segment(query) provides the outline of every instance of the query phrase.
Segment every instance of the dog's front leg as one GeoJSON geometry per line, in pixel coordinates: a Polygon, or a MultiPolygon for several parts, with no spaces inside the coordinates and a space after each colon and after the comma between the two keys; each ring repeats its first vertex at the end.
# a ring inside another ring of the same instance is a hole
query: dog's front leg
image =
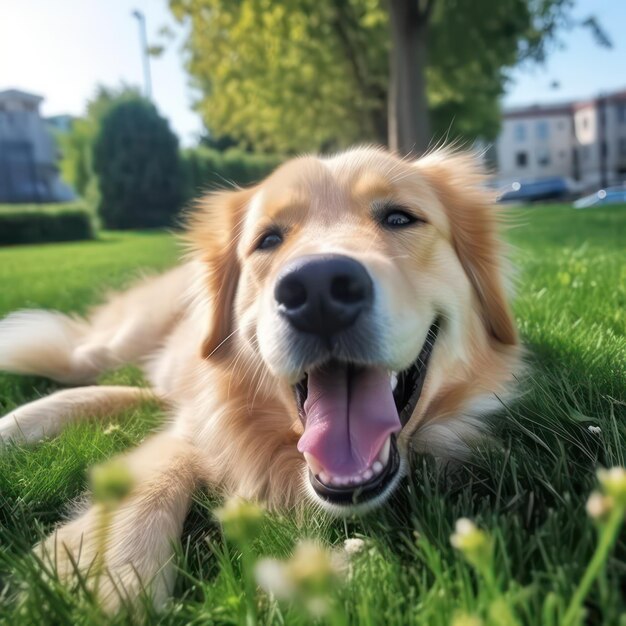
{"type": "Polygon", "coordinates": [[[197,462],[197,453],[192,445],[169,433],[162,433],[149,440],[121,460],[127,465],[132,481],[131,491],[110,514],[104,515],[100,505],[95,504],[77,518],[61,526],[37,548],[40,555],[54,567],[62,579],[69,582],[76,576],[77,571],[85,578],[89,587],[95,591],[104,609],[114,612],[124,600],[133,601],[145,590],[158,606],[170,594],[174,576],[174,546],[179,542],[183,523],[188,511],[192,494],[200,475],[197,462]]]}

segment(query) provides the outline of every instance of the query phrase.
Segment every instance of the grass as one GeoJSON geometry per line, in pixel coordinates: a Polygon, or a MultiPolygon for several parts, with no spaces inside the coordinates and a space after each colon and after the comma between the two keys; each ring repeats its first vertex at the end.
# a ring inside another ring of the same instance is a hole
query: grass
{"type": "Polygon", "coordinates": [[[47,213],[54,214],[68,210],[80,209],[81,210],[88,210],[88,206],[83,201],[67,201],[69,202],[51,203],[46,203],[4,204],[0,203],[0,214],[9,213],[38,213],[42,212],[47,213]]]}
{"type": "MultiPolygon", "coordinates": [[[[585,512],[586,497],[596,487],[595,468],[626,464],[626,206],[576,211],[564,205],[516,210],[510,236],[519,273],[515,312],[529,353],[530,373],[521,398],[494,420],[499,444],[477,450],[470,464],[452,473],[439,469],[429,458],[417,458],[412,476],[393,502],[375,515],[342,523],[312,513],[302,521],[289,514],[269,516],[262,524],[249,548],[256,555],[286,556],[300,537],[318,538],[328,545],[339,545],[347,537],[367,537],[369,547],[352,562],[350,582],[333,593],[341,623],[450,625],[462,613],[492,624],[516,624],[562,624],[567,607],[596,549],[599,535],[585,512]],[[488,532],[493,546],[493,579],[486,578],[449,545],[456,519],[467,516],[488,532]],[[601,428],[599,435],[589,430],[589,425],[601,428]]],[[[30,546],[68,511],[68,503],[82,496],[88,466],[138,442],[162,420],[154,407],[147,406],[101,423],[72,426],[60,437],[31,450],[13,447],[0,456],[0,624],[74,624],[146,622],[162,624],[234,624],[243,622],[248,607],[244,591],[248,587],[239,549],[224,542],[213,515],[216,497],[199,493],[186,526],[174,597],[160,614],[149,611],[143,619],[124,612],[114,619],[103,618],[87,593],[68,591],[42,576],[28,552],[30,546]]],[[[48,307],[81,312],[100,297],[103,287],[121,287],[141,270],[158,270],[175,262],[175,244],[166,234],[106,234],[97,242],[0,249],[0,315],[19,307],[48,307]]],[[[586,624],[626,625],[626,545],[623,534],[585,599],[586,624]]],[[[54,383],[0,374],[0,410],[4,412],[55,388],[54,383]]],[[[278,605],[260,593],[256,607],[260,623],[299,624],[308,620],[297,606],[278,605]]],[[[138,371],[128,368],[105,377],[115,383],[141,382],[138,371]]]]}

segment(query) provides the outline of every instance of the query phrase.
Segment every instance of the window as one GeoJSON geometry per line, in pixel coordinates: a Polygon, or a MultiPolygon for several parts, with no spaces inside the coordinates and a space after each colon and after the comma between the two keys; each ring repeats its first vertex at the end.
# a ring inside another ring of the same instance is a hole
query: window
{"type": "Polygon", "coordinates": [[[588,161],[590,160],[591,154],[591,150],[589,146],[583,146],[581,149],[581,159],[583,162],[588,161]]]}
{"type": "Polygon", "coordinates": [[[617,114],[618,122],[622,124],[626,124],[626,103],[621,103],[617,105],[617,114]]]}
{"type": "Polygon", "coordinates": [[[543,167],[547,167],[550,163],[550,154],[549,149],[543,148],[538,150],[537,155],[537,162],[539,166],[543,167]]]}
{"type": "Polygon", "coordinates": [[[621,157],[626,157],[626,138],[620,138],[619,143],[619,153],[621,157]]]}
{"type": "Polygon", "coordinates": [[[536,137],[541,140],[547,140],[549,135],[549,125],[547,121],[543,120],[537,122],[535,127],[536,133],[536,137]]]}
{"type": "Polygon", "coordinates": [[[523,123],[517,123],[514,128],[514,135],[516,141],[521,142],[525,141],[526,137],[526,125],[523,123]]]}
{"type": "Polygon", "coordinates": [[[516,155],[516,165],[519,167],[526,167],[528,159],[527,154],[528,153],[521,151],[523,152],[517,152],[516,155]]]}

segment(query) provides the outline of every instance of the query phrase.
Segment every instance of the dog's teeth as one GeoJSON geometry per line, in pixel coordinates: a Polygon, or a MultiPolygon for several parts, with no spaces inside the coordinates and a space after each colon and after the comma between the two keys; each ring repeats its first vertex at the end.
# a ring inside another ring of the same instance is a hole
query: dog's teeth
{"type": "Polygon", "coordinates": [[[367,469],[363,474],[363,477],[365,481],[370,480],[373,476],[373,472],[371,469],[367,469]]]}
{"type": "Polygon", "coordinates": [[[331,483],[331,477],[323,471],[319,473],[318,478],[321,482],[327,485],[331,483]]]}
{"type": "Polygon", "coordinates": [[[390,379],[390,383],[392,391],[395,391],[396,388],[398,383],[398,376],[396,372],[391,372],[390,379]]]}
{"type": "Polygon", "coordinates": [[[379,456],[379,460],[384,467],[386,465],[389,459],[390,453],[391,437],[388,437],[380,452],[379,456]]]}
{"type": "Polygon", "coordinates": [[[323,469],[321,465],[317,459],[312,455],[304,451],[304,457],[309,467],[314,475],[321,474],[323,469]]]}
{"type": "Polygon", "coordinates": [[[382,471],[384,466],[383,465],[380,461],[375,461],[372,466],[372,471],[373,469],[374,474],[378,474],[382,471]]]}

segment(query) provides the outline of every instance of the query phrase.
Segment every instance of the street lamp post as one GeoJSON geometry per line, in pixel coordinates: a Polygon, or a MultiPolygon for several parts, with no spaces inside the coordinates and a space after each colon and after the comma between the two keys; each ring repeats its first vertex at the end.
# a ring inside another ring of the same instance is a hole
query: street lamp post
{"type": "Polygon", "coordinates": [[[144,83],[145,95],[148,99],[152,99],[152,88],[150,64],[148,49],[146,25],[146,21],[144,13],[138,10],[134,10],[132,14],[138,21],[139,25],[142,59],[144,75],[144,83]]]}

